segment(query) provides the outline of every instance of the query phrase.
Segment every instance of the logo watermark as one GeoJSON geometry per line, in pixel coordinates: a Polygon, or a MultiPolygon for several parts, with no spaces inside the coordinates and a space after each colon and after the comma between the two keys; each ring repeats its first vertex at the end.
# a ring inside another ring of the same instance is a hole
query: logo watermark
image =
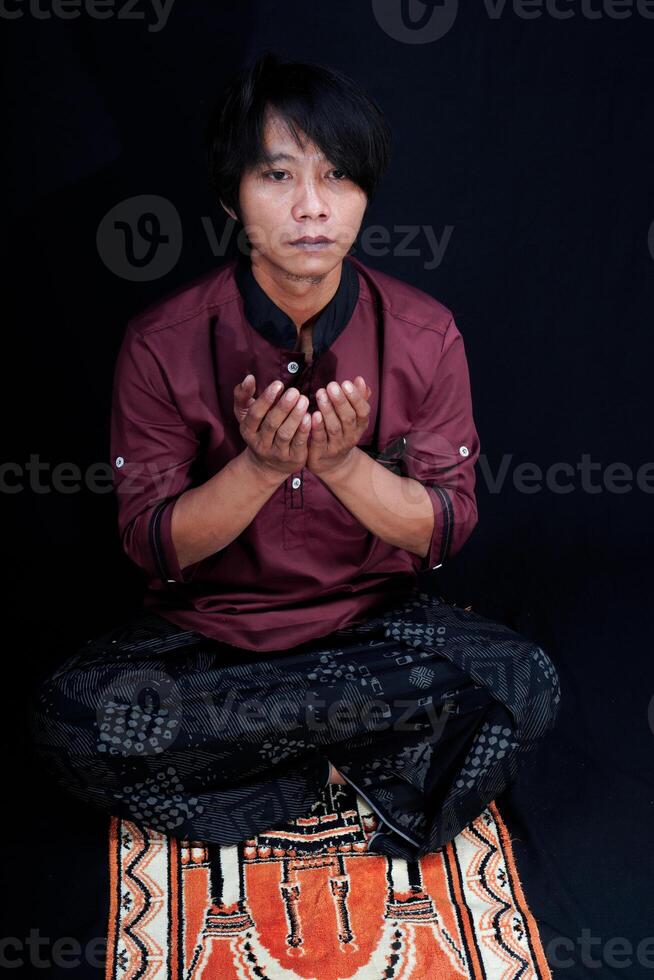
{"type": "MultiPolygon", "coordinates": [[[[508,17],[531,21],[547,18],[557,21],[568,21],[574,19],[584,19],[589,21],[608,20],[622,20],[637,17],[647,20],[654,20],[654,0],[482,0],[478,7],[490,20],[496,21],[508,17]]],[[[378,25],[392,39],[405,44],[430,44],[446,36],[454,26],[458,15],[458,0],[372,0],[372,12],[378,25]]]]}
{"type": "Polygon", "coordinates": [[[85,16],[93,20],[107,20],[147,22],[147,30],[151,33],[158,33],[166,26],[175,0],[48,0],[47,4],[39,0],[0,0],[0,19],[15,21],[27,17],[37,20],[46,20],[55,19],[67,21],[85,16]]]}
{"type": "Polygon", "coordinates": [[[643,937],[636,945],[626,937],[612,936],[605,940],[600,936],[595,936],[591,929],[583,927],[579,935],[573,939],[566,936],[556,936],[545,945],[545,954],[549,964],[559,969],[567,969],[581,965],[587,969],[600,970],[607,967],[620,970],[637,965],[646,969],[654,970],[654,936],[643,937]]]}
{"type": "MultiPolygon", "coordinates": [[[[312,690],[280,697],[276,692],[260,697],[234,686],[225,692],[199,689],[194,683],[192,697],[184,701],[174,679],[158,670],[145,677],[143,670],[132,667],[127,681],[119,674],[114,686],[108,685],[98,696],[95,725],[98,735],[95,749],[99,754],[125,757],[158,755],[174,747],[185,722],[188,731],[213,737],[222,732],[230,742],[251,739],[258,743],[263,736],[285,736],[298,731],[334,736],[337,732],[339,740],[363,733],[389,731],[425,735],[429,742],[439,741],[456,702],[446,697],[437,704],[429,693],[422,697],[385,699],[374,694],[381,685],[375,676],[358,678],[352,673],[343,693],[326,699],[312,690]],[[126,683],[132,691],[126,692],[126,683]]],[[[282,737],[274,747],[281,747],[288,740],[282,737]]],[[[270,762],[281,761],[271,757],[270,762]]]]}
{"type": "Polygon", "coordinates": [[[75,937],[65,936],[52,939],[48,936],[42,936],[39,928],[31,928],[27,937],[18,937],[12,936],[0,937],[0,969],[14,969],[29,965],[35,968],[44,970],[53,967],[75,969],[84,963],[94,968],[102,968],[106,962],[107,938],[103,936],[90,939],[83,946],[75,937]]]}
{"type": "Polygon", "coordinates": [[[127,756],[159,755],[174,744],[181,730],[182,718],[182,706],[175,680],[163,671],[154,671],[131,667],[129,671],[124,672],[115,683],[107,686],[100,696],[100,703],[96,713],[96,722],[98,734],[96,749],[100,754],[127,756]]]}
{"type": "MultiPolygon", "coordinates": [[[[96,247],[101,260],[110,271],[120,278],[135,282],[155,281],[170,273],[180,259],[184,237],[182,221],[177,209],[168,199],[155,195],[138,195],[117,203],[101,220],[96,235],[96,247]]],[[[441,230],[429,225],[409,224],[395,225],[390,228],[377,224],[359,228],[340,227],[340,234],[355,242],[349,253],[376,257],[392,255],[396,258],[424,256],[423,266],[428,272],[438,268],[443,261],[454,231],[454,225],[444,225],[441,230]]],[[[243,254],[249,254],[251,241],[270,250],[281,247],[288,243],[288,234],[279,228],[271,229],[249,224],[247,230],[241,226],[236,234],[235,246],[243,254]]],[[[238,223],[228,217],[219,234],[214,220],[209,216],[200,216],[200,222],[209,250],[214,258],[225,257],[238,223]]]]}
{"type": "MultiPolygon", "coordinates": [[[[95,462],[84,468],[74,462],[55,462],[41,459],[40,453],[32,453],[26,462],[6,461],[0,464],[0,494],[12,495],[29,492],[41,495],[60,494],[68,495],[85,491],[95,494],[108,494],[115,490],[122,496],[149,494],[146,503],[152,503],[171,495],[182,479],[168,460],[162,465],[117,457],[114,466],[105,461],[95,462]]],[[[654,461],[647,461],[635,466],[623,461],[612,461],[605,464],[594,460],[591,453],[582,453],[577,461],[555,461],[546,466],[525,460],[513,465],[514,453],[503,453],[497,464],[493,464],[487,454],[481,453],[475,462],[479,467],[479,482],[489,495],[497,495],[508,489],[523,494],[551,493],[561,495],[580,493],[596,495],[604,493],[621,495],[633,492],[654,494],[654,461]]],[[[460,452],[463,447],[451,447],[449,459],[459,463],[469,460],[470,456],[460,452]]],[[[445,487],[456,488],[457,478],[451,467],[448,478],[441,483],[445,487]]],[[[448,459],[440,442],[433,459],[448,459]]],[[[423,450],[422,458],[428,468],[430,464],[427,450],[423,450]]],[[[434,463],[434,482],[438,483],[438,465],[434,463]]],[[[424,480],[429,480],[428,469],[424,469],[424,480]]]]}
{"type": "Polygon", "coordinates": [[[139,195],[118,203],[104,216],[98,228],[96,242],[99,255],[107,268],[120,278],[136,282],[152,281],[168,274],[176,265],[182,252],[183,234],[180,216],[173,204],[165,198],[155,195],[139,195]]]}
{"type": "Polygon", "coordinates": [[[376,21],[388,36],[402,43],[411,44],[424,44],[431,43],[444,37],[454,25],[458,12],[458,0],[372,0],[372,9],[376,21]]]}

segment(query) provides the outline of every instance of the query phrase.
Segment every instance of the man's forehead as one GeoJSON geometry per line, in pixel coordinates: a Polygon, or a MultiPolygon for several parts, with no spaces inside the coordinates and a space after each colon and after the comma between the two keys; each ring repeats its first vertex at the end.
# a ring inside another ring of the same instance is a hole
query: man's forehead
{"type": "Polygon", "coordinates": [[[324,155],[318,148],[311,148],[311,144],[306,152],[298,151],[296,147],[281,148],[278,143],[273,143],[270,148],[266,147],[267,153],[267,160],[270,162],[281,162],[298,163],[305,159],[309,160],[314,159],[320,162],[327,161],[324,155]],[[290,151],[295,148],[295,153],[290,151]]]}
{"type": "Polygon", "coordinates": [[[283,120],[276,116],[269,116],[264,127],[263,142],[268,159],[272,162],[299,162],[304,159],[314,159],[321,162],[327,160],[322,150],[299,130],[298,135],[301,142],[299,147],[283,120]]]}

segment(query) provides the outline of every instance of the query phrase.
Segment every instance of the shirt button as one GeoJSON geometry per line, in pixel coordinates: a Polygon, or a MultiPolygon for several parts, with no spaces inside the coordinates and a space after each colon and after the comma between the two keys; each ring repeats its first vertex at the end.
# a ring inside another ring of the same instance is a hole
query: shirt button
{"type": "Polygon", "coordinates": [[[115,461],[115,465],[119,468],[123,466],[124,464],[124,459],[122,456],[118,456],[115,461]]]}
{"type": "Polygon", "coordinates": [[[459,452],[463,457],[467,457],[469,454],[469,448],[464,445],[463,445],[459,447],[459,452]]]}
{"type": "Polygon", "coordinates": [[[292,481],[292,485],[293,489],[298,489],[301,485],[302,482],[300,477],[294,477],[292,481]]]}
{"type": "Polygon", "coordinates": [[[289,372],[294,374],[295,373],[299,370],[299,366],[298,362],[294,361],[292,361],[288,363],[287,368],[289,372]]]}

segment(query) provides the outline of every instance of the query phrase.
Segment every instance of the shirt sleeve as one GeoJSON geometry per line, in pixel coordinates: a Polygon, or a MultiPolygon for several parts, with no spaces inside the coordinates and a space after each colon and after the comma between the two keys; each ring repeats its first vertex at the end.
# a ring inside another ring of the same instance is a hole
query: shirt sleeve
{"type": "Polygon", "coordinates": [[[417,413],[413,426],[407,435],[403,459],[403,473],[423,484],[428,492],[434,513],[434,524],[429,550],[417,567],[418,571],[437,568],[461,549],[478,522],[478,516],[475,492],[475,466],[481,448],[473,416],[469,373],[463,338],[452,318],[445,332],[441,352],[431,385],[417,413]]]}
{"type": "Polygon", "coordinates": [[[164,371],[143,337],[129,325],[116,361],[112,395],[110,446],[113,481],[118,503],[118,525],[123,551],[151,580],[168,586],[191,580],[198,563],[180,569],[171,534],[171,518],[175,500],[194,483],[190,472],[200,443],[192,429],[182,418],[171,393],[164,371]]]}

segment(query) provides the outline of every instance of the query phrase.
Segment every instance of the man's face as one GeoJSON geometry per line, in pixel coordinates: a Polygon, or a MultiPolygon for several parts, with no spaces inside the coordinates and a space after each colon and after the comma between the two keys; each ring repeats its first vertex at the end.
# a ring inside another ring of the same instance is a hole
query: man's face
{"type": "Polygon", "coordinates": [[[323,276],[337,266],[349,251],[359,230],[367,204],[366,193],[347,176],[324,157],[318,147],[304,138],[302,147],[298,147],[279,116],[268,111],[264,131],[265,149],[276,159],[269,165],[260,165],[242,175],[239,198],[242,217],[254,258],[281,269],[288,275],[302,277],[323,276]],[[324,237],[330,240],[327,244],[312,245],[291,244],[304,236],[312,238],[324,237]]]}

